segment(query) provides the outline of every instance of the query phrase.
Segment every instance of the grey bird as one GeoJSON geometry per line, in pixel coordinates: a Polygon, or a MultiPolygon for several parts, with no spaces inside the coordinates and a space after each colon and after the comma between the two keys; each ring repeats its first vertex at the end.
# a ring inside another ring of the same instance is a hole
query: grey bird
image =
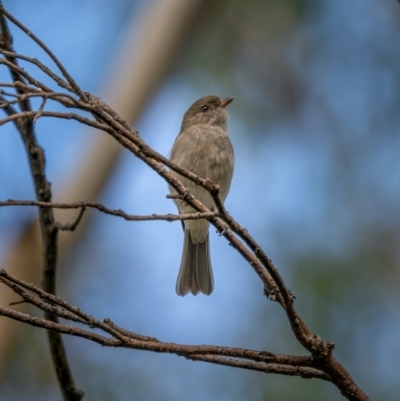
{"type": "MultiPolygon", "coordinates": [[[[234,166],[234,154],[232,145],[228,135],[227,125],[228,117],[227,105],[232,102],[233,98],[222,98],[215,96],[206,96],[196,101],[187,111],[184,116],[180,132],[173,145],[170,155],[170,160],[179,166],[188,170],[205,179],[209,179],[220,186],[220,196],[224,201],[228,193],[232,178],[234,166]]],[[[184,296],[190,292],[196,296],[199,292],[209,295],[213,292],[214,285],[209,246],[209,222],[204,219],[183,221],[184,237],[184,244],[182,258],[176,286],[177,295],[184,296]]],[[[172,171],[176,178],[200,201],[211,210],[215,208],[214,202],[208,191],[186,178],[172,171]]],[[[181,200],[174,200],[180,213],[192,213],[197,211],[181,200]]],[[[176,194],[175,190],[170,186],[171,193],[176,194]]]]}

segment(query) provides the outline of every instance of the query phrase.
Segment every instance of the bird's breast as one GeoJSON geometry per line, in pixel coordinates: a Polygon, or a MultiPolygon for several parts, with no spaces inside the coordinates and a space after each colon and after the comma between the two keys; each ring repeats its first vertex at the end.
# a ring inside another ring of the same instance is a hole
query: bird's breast
{"type": "Polygon", "coordinates": [[[234,157],[232,145],[226,132],[222,129],[218,127],[206,125],[198,125],[189,128],[181,133],[177,138],[171,152],[171,161],[203,178],[211,180],[221,186],[221,195],[225,197],[229,188],[233,172],[234,157]]]}

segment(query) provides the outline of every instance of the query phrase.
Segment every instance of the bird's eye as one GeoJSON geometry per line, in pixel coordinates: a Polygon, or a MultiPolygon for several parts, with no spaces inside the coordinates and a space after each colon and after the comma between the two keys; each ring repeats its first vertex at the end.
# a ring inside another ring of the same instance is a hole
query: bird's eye
{"type": "Polygon", "coordinates": [[[201,109],[202,112],[206,112],[208,110],[208,106],[202,106],[201,109]]]}

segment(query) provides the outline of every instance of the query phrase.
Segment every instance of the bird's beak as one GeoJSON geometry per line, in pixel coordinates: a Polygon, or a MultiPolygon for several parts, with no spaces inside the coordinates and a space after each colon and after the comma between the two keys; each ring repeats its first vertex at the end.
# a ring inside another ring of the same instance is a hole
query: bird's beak
{"type": "Polygon", "coordinates": [[[221,107],[225,107],[233,101],[234,99],[233,97],[229,97],[229,98],[222,99],[220,105],[221,107]]]}

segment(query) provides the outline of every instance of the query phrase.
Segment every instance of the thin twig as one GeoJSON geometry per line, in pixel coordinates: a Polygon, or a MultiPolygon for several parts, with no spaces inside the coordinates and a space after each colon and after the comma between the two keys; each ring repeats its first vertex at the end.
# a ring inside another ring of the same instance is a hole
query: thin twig
{"type": "Polygon", "coordinates": [[[25,290],[21,287],[13,282],[3,277],[2,277],[0,281],[2,282],[22,297],[24,301],[36,306],[44,311],[48,314],[61,317],[66,319],[84,324],[86,324],[86,321],[78,316],[71,313],[63,309],[46,302],[41,301],[40,299],[35,296],[30,294],[25,290]]]}
{"type": "Polygon", "coordinates": [[[95,202],[84,201],[69,203],[62,203],[46,202],[34,201],[12,200],[10,199],[6,201],[0,201],[0,207],[11,206],[37,206],[46,208],[65,209],[72,209],[91,208],[96,209],[106,214],[120,217],[128,221],[142,221],[163,220],[171,222],[181,220],[192,220],[204,218],[206,219],[211,217],[218,216],[219,212],[192,213],[175,215],[171,214],[163,215],[155,214],[143,216],[141,215],[131,215],[119,209],[111,209],[99,203],[95,202]]]}
{"type": "Polygon", "coordinates": [[[8,60],[1,58],[0,59],[0,64],[2,64],[8,67],[12,72],[18,76],[18,80],[22,83],[24,83],[24,82],[23,78],[32,85],[33,85],[41,89],[46,92],[50,91],[50,89],[45,85],[39,81],[35,79],[28,73],[23,69],[8,60]]]}
{"type": "Polygon", "coordinates": [[[56,223],[56,227],[59,229],[57,230],[66,231],[75,231],[75,230],[79,224],[86,210],[86,207],[84,206],[82,207],[81,207],[80,211],[77,217],[73,223],[62,224],[57,222],[56,223]]]}
{"type": "Polygon", "coordinates": [[[43,97],[42,100],[41,104],[32,121],[34,123],[42,116],[44,107],[46,103],[47,99],[47,97],[43,97]]]}
{"type": "Polygon", "coordinates": [[[28,62],[35,65],[39,68],[47,75],[52,79],[60,86],[72,92],[71,86],[60,77],[52,71],[46,66],[37,59],[36,58],[32,58],[19,54],[1,49],[0,50],[0,54],[3,54],[8,57],[17,58],[28,62]]]}
{"type": "MultiPolygon", "coordinates": [[[[70,120],[75,120],[81,123],[103,131],[106,129],[106,126],[96,121],[91,120],[75,113],[67,113],[52,111],[44,111],[41,113],[41,117],[49,117],[65,119],[70,120]]],[[[37,113],[36,111],[26,111],[18,113],[12,114],[7,117],[0,120],[0,126],[5,124],[11,122],[22,119],[31,119],[35,117],[37,113]]]]}
{"type": "Polygon", "coordinates": [[[79,106],[76,102],[70,95],[62,93],[50,92],[45,92],[26,86],[21,83],[13,86],[16,88],[21,89],[25,91],[28,89],[32,92],[28,93],[28,92],[16,95],[14,95],[7,93],[1,93],[4,91],[0,91],[0,94],[4,96],[14,96],[13,100],[9,100],[5,99],[3,104],[0,107],[4,107],[7,105],[14,105],[19,103],[28,99],[37,97],[39,98],[43,98],[41,108],[43,109],[44,105],[43,104],[47,99],[51,99],[67,107],[73,107],[78,108],[79,106]]]}
{"type": "Polygon", "coordinates": [[[53,61],[57,66],[71,87],[71,91],[79,95],[80,99],[86,100],[85,94],[81,91],[79,87],[71,76],[55,55],[51,51],[42,41],[20,22],[4,9],[3,5],[0,2],[0,12],[4,14],[10,21],[36,42],[53,61]]]}

